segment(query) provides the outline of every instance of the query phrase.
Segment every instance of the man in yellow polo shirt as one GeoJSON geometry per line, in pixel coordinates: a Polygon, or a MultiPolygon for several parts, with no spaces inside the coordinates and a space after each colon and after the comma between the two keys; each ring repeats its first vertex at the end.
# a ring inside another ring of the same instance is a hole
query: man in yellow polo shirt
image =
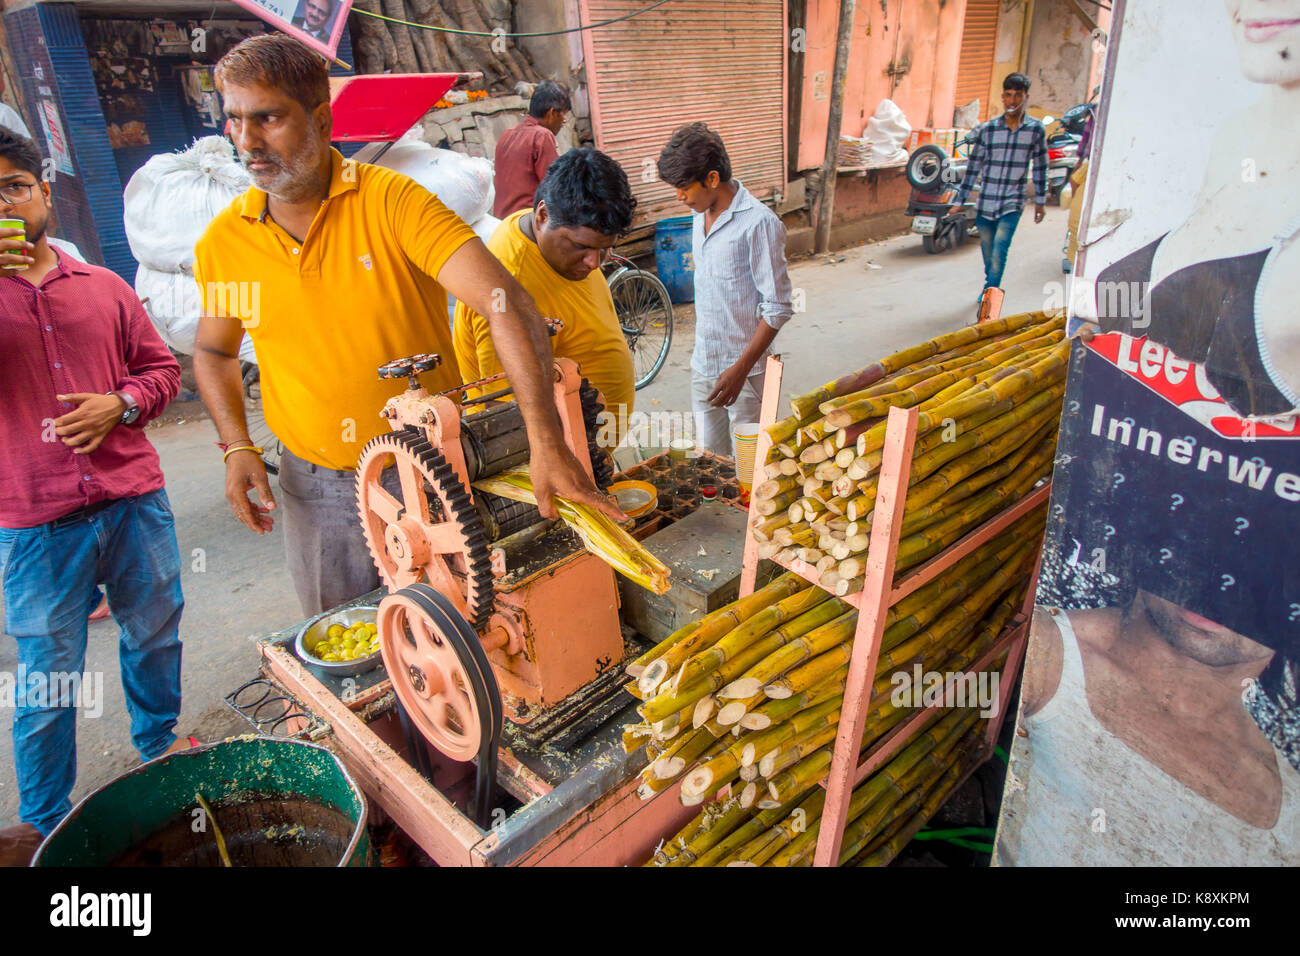
{"type": "MultiPolygon", "coordinates": [[[[564,324],[552,343],[554,355],[577,361],[582,374],[601,392],[615,422],[626,423],[632,412],[635,392],[632,356],[618,321],[609,288],[599,267],[611,247],[630,226],[635,203],[625,174],[616,161],[593,149],[574,149],[554,161],[538,188],[534,208],[517,212],[504,219],[489,239],[488,248],[531,295],[544,314],[564,324]]],[[[501,372],[487,320],[463,303],[457,304],[453,341],[461,371],[467,382],[501,372]]]]}
{"type": "Polygon", "coordinates": [[[254,185],[213,220],[196,247],[195,274],[206,305],[196,338],[195,377],[225,449],[227,497],[237,518],[258,534],[270,531],[276,506],[260,456],[250,450],[237,352],[246,329],[258,354],[266,421],[283,443],[280,479],[289,570],[305,614],[327,609],[379,585],[355,507],[353,468],[366,441],[389,429],[378,413],[406,382],[377,380],[377,366],[415,353],[438,352],[444,366],[423,378],[430,391],[455,387],[461,380],[449,335],[446,293],[484,312],[504,303],[492,316],[492,334],[516,392],[528,431],[535,484],[543,516],[554,517],[554,494],[587,502],[616,515],[618,510],[595,487],[565,445],[551,385],[551,353],[543,319],[532,300],[458,217],[412,180],[393,171],[347,161],[331,147],[328,75],[322,59],[293,39],[277,34],[249,38],[224,55],[214,73],[234,142],[254,185]],[[255,489],[261,504],[250,503],[248,490],[255,489]]]}

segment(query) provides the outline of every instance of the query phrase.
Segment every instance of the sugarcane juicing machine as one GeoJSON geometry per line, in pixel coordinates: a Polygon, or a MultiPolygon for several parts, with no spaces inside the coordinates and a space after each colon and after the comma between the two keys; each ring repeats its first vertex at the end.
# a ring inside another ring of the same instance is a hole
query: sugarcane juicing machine
{"type": "MultiPolygon", "coordinates": [[[[388,401],[381,413],[393,430],[367,443],[357,465],[358,509],[367,543],[389,593],[380,603],[377,623],[384,664],[396,696],[419,733],[443,754],[457,761],[479,760],[480,782],[490,781],[504,718],[523,725],[565,709],[566,699],[595,682],[611,684],[624,655],[614,571],[603,560],[587,552],[575,535],[550,531],[535,506],[478,491],[472,483],[529,462],[529,448],[522,413],[501,375],[439,394],[431,394],[419,384],[419,375],[440,365],[440,356],[428,354],[393,361],[379,370],[380,378],[408,378],[409,389],[388,401]],[[480,394],[458,402],[452,398],[473,389],[480,394]]],[[[567,444],[583,467],[603,489],[613,478],[613,459],[596,443],[600,397],[571,360],[557,359],[554,366],[554,393],[567,444]]]]}

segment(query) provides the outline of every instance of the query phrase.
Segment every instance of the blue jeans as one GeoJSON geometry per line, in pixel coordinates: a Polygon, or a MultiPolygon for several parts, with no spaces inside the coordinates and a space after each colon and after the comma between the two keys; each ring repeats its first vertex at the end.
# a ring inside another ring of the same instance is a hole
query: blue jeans
{"type": "Polygon", "coordinates": [[[979,234],[981,250],[985,268],[985,288],[1000,287],[1006,264],[1007,253],[1022,213],[1018,211],[995,219],[977,216],[975,222],[979,234]]]}
{"type": "Polygon", "coordinates": [[[81,675],[84,669],[89,614],[99,601],[98,583],[105,585],[112,614],[120,629],[119,657],[133,743],[144,761],[159,757],[176,739],[172,730],[179,716],[181,647],[178,631],[183,605],[179,552],[166,491],[159,491],[117,501],[105,509],[57,529],[48,524],[26,529],[0,529],[0,572],[3,576],[6,632],[16,639],[18,652],[13,737],[21,819],[47,835],[71,809],[70,796],[76,777],[75,725],[78,700],[70,698],[68,681],[50,675],[81,675]]]}

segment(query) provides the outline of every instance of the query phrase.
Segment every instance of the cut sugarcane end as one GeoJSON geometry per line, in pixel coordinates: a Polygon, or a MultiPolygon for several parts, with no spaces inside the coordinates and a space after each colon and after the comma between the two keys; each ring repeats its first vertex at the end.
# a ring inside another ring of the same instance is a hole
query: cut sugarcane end
{"type": "Polygon", "coordinates": [[[707,696],[698,701],[693,711],[692,720],[693,729],[698,729],[708,722],[714,711],[716,706],[716,702],[712,696],[707,696]]]}
{"type": "Polygon", "coordinates": [[[654,775],[661,780],[673,779],[681,774],[686,767],[686,763],[683,758],[674,756],[670,758],[661,758],[653,763],[654,775]]]}
{"type": "Polygon", "coordinates": [[[757,713],[746,713],[739,721],[739,725],[743,728],[749,730],[763,730],[768,728],[772,723],[771,718],[766,715],[757,713]]]}
{"type": "Polygon", "coordinates": [[[740,678],[728,684],[717,693],[719,697],[731,700],[741,700],[750,698],[759,692],[763,685],[755,678],[740,678]]]}
{"type": "Polygon", "coordinates": [[[763,688],[763,692],[768,699],[779,700],[787,699],[793,695],[793,691],[790,688],[780,684],[772,684],[763,688]]]}
{"type": "Polygon", "coordinates": [[[712,770],[707,767],[698,767],[686,776],[682,783],[681,790],[683,797],[692,796],[700,796],[706,792],[713,783],[714,775],[712,770]]]}
{"type": "Polygon", "coordinates": [[[742,701],[736,700],[723,706],[717,713],[716,720],[721,726],[729,727],[741,721],[746,715],[747,710],[746,706],[742,701]]]}
{"type": "Polygon", "coordinates": [[[637,681],[637,688],[648,697],[652,696],[667,675],[669,667],[668,662],[661,657],[647,665],[637,681]]]}

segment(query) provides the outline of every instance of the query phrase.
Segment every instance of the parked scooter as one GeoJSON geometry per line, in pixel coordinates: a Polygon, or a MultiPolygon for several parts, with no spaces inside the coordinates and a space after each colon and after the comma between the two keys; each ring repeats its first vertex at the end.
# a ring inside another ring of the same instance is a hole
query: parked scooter
{"type": "Polygon", "coordinates": [[[1046,128],[1049,165],[1047,172],[1048,198],[1060,205],[1068,205],[1070,200],[1070,178],[1081,162],[1079,148],[1088,118],[1096,108],[1096,103],[1089,102],[1072,107],[1058,121],[1049,115],[1042,119],[1046,128]]]}
{"type": "Polygon", "coordinates": [[[921,235],[924,249],[929,253],[936,254],[963,244],[967,238],[976,236],[974,202],[963,207],[956,203],[957,189],[965,175],[966,159],[960,156],[960,148],[969,144],[964,138],[958,145],[959,158],[950,157],[943,148],[930,143],[913,150],[906,167],[906,175],[912,188],[906,212],[912,219],[911,230],[921,235]]]}

